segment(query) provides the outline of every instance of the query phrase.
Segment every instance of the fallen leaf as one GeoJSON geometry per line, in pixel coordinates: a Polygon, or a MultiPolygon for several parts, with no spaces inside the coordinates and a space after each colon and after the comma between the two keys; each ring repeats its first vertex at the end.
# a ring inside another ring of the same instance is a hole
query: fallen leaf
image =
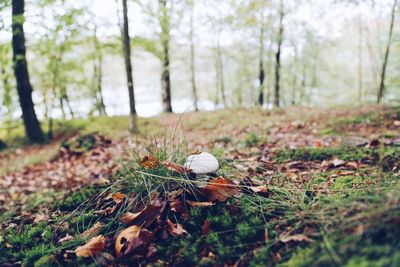
{"type": "Polygon", "coordinates": [[[222,177],[223,176],[220,176],[215,179],[209,181],[207,185],[204,189],[204,192],[207,197],[209,201],[213,201],[217,200],[222,202],[235,195],[239,192],[239,187],[234,183],[230,180],[222,177]]]}
{"type": "Polygon", "coordinates": [[[168,222],[168,229],[171,235],[181,236],[182,235],[186,233],[188,233],[187,232],[180,223],[175,224],[170,220],[168,218],[167,224],[168,222]]]}
{"type": "Polygon", "coordinates": [[[121,216],[121,221],[128,225],[133,225],[131,224],[140,225],[144,227],[147,227],[155,221],[156,219],[160,217],[162,213],[165,209],[167,202],[165,201],[161,201],[157,199],[157,200],[153,201],[149,204],[142,210],[136,213],[134,213],[128,212],[121,216]]]}
{"type": "Polygon", "coordinates": [[[174,199],[170,201],[171,212],[172,211],[176,213],[184,213],[186,211],[186,207],[185,206],[180,199],[174,199]]]}
{"type": "Polygon", "coordinates": [[[115,250],[117,257],[122,257],[127,255],[133,252],[138,248],[147,245],[151,242],[154,241],[154,237],[152,233],[146,229],[143,229],[141,226],[133,225],[121,231],[117,236],[115,242],[115,250]]]}
{"type": "Polygon", "coordinates": [[[124,223],[125,224],[129,225],[130,224],[142,213],[140,212],[135,213],[129,212],[124,213],[120,218],[120,221],[124,223]]]}
{"type": "Polygon", "coordinates": [[[189,206],[194,207],[206,207],[215,205],[215,203],[211,202],[202,202],[194,201],[186,200],[186,202],[189,206]]]}
{"type": "Polygon", "coordinates": [[[370,141],[369,146],[372,147],[376,147],[380,145],[380,141],[378,139],[374,139],[370,141]]]}
{"type": "Polygon", "coordinates": [[[60,239],[59,239],[58,243],[63,243],[69,241],[73,239],[73,236],[72,236],[68,234],[66,234],[66,236],[60,239]]]}
{"type": "Polygon", "coordinates": [[[118,192],[112,194],[112,198],[116,204],[121,204],[124,200],[126,198],[125,194],[118,192]]]}
{"type": "Polygon", "coordinates": [[[158,159],[153,156],[149,155],[147,155],[142,158],[142,160],[138,163],[142,166],[147,169],[154,169],[158,168],[160,164],[158,160],[158,159]]]}
{"type": "Polygon", "coordinates": [[[312,239],[302,234],[290,235],[289,235],[284,234],[279,236],[279,240],[284,243],[286,243],[292,241],[303,242],[301,241],[310,242],[315,242],[312,239]]]}
{"type": "Polygon", "coordinates": [[[197,155],[203,153],[198,149],[197,149],[193,151],[190,155],[197,155]]]}
{"type": "Polygon", "coordinates": [[[35,224],[36,224],[43,221],[47,220],[50,218],[46,215],[40,214],[38,216],[37,214],[33,222],[35,224]]]}
{"type": "Polygon", "coordinates": [[[320,148],[324,146],[323,143],[324,142],[320,140],[316,140],[314,143],[314,147],[320,148]]]}
{"type": "Polygon", "coordinates": [[[168,170],[176,172],[182,174],[187,173],[191,171],[191,169],[189,169],[179,164],[171,162],[172,161],[167,161],[163,161],[163,164],[168,170]]]}
{"type": "Polygon", "coordinates": [[[97,235],[101,230],[103,228],[104,224],[100,222],[96,222],[93,226],[82,233],[81,232],[80,237],[85,238],[90,238],[97,235]]]}
{"type": "Polygon", "coordinates": [[[115,242],[115,251],[118,258],[124,251],[123,248],[126,242],[130,242],[133,239],[138,237],[140,233],[141,229],[141,227],[136,225],[133,225],[121,231],[117,236],[115,242]]]}
{"type": "Polygon", "coordinates": [[[269,232],[267,228],[265,228],[264,233],[264,240],[267,245],[269,242],[269,232]]]}
{"type": "Polygon", "coordinates": [[[347,162],[346,164],[346,168],[347,167],[351,169],[356,170],[359,168],[359,164],[356,162],[347,162]]]}
{"type": "Polygon", "coordinates": [[[106,238],[101,235],[98,236],[93,238],[89,241],[89,242],[82,246],[77,247],[75,250],[76,255],[80,257],[91,257],[96,255],[103,250],[104,250],[106,243],[106,238]]]}
{"type": "Polygon", "coordinates": [[[335,167],[343,166],[346,162],[343,160],[335,158],[335,159],[332,160],[332,165],[335,167]]]}
{"type": "Polygon", "coordinates": [[[202,236],[207,236],[209,234],[210,230],[211,222],[209,220],[205,220],[203,224],[202,231],[202,236]]]}
{"type": "Polygon", "coordinates": [[[260,186],[251,186],[250,188],[253,192],[258,193],[267,193],[268,191],[268,189],[266,185],[262,185],[260,186]]]}

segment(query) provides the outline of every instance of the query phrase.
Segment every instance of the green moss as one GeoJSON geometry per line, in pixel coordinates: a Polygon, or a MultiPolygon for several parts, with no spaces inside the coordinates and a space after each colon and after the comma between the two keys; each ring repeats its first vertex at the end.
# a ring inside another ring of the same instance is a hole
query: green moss
{"type": "Polygon", "coordinates": [[[233,141],[231,137],[227,136],[223,136],[223,137],[216,138],[212,141],[215,143],[221,143],[226,146],[227,145],[231,143],[233,141]]]}
{"type": "Polygon", "coordinates": [[[59,264],[56,264],[54,257],[51,255],[44,255],[36,261],[35,260],[34,267],[46,267],[55,266],[59,266],[59,264]]]}
{"type": "Polygon", "coordinates": [[[247,134],[244,139],[244,145],[247,147],[253,147],[258,145],[261,141],[261,139],[257,133],[251,132],[247,134]]]}
{"type": "Polygon", "coordinates": [[[75,191],[67,195],[64,199],[56,201],[55,205],[54,206],[55,209],[59,209],[63,211],[72,211],[85,201],[89,199],[94,195],[99,192],[100,188],[97,188],[93,186],[88,186],[90,187],[85,187],[77,191],[75,191]]]}
{"type": "Polygon", "coordinates": [[[279,163],[285,162],[290,160],[295,161],[321,161],[336,158],[347,161],[355,161],[381,165],[387,172],[400,161],[400,148],[385,148],[381,149],[367,148],[361,148],[343,147],[341,148],[305,148],[290,150],[279,150],[275,158],[279,163]]]}

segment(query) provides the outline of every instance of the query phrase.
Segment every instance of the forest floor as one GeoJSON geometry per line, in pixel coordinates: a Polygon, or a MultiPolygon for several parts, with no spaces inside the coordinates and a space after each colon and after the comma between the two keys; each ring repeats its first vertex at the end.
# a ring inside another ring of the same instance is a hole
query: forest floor
{"type": "Polygon", "coordinates": [[[61,122],[53,142],[39,146],[22,145],[17,133],[7,139],[1,131],[0,137],[12,146],[0,154],[0,266],[137,266],[141,265],[154,266],[400,266],[400,107],[367,106],[354,108],[318,109],[296,107],[268,112],[259,109],[190,113],[181,116],[168,114],[153,118],[139,120],[140,133],[132,136],[127,131],[126,117],[99,118],[61,122]],[[197,177],[181,166],[187,156],[198,151],[210,152],[218,158],[220,167],[216,174],[211,174],[206,177],[197,177]]]}

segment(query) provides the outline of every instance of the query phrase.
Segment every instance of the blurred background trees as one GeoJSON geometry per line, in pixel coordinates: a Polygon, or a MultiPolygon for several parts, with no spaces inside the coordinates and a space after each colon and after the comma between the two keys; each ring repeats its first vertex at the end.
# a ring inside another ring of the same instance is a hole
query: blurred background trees
{"type": "Polygon", "coordinates": [[[12,15],[12,6],[20,5],[21,1],[3,0],[0,5],[0,128],[9,129],[24,121],[30,141],[42,141],[40,125],[35,118],[47,124],[48,134],[51,138],[53,119],[66,120],[78,117],[131,114],[132,130],[136,116],[152,116],[164,112],[180,112],[226,108],[259,106],[265,109],[295,105],[326,107],[339,104],[400,103],[400,31],[398,24],[399,5],[397,0],[368,1],[332,0],[327,1],[293,0],[224,0],[218,1],[194,0],[142,0],[92,1],[48,0],[26,1],[24,19],[20,20],[21,14],[12,15]],[[15,42],[14,48],[21,48],[24,38],[26,46],[26,61],[24,49],[12,49],[15,42]]]}

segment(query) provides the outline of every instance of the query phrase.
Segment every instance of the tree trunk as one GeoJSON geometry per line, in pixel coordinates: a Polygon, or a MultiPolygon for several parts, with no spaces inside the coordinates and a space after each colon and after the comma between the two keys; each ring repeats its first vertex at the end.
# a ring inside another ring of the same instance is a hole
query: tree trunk
{"type": "Polygon", "coordinates": [[[358,99],[360,103],[362,102],[363,94],[363,71],[362,44],[362,39],[363,35],[362,28],[362,19],[360,15],[359,20],[359,31],[358,55],[358,99]]]}
{"type": "Polygon", "coordinates": [[[218,63],[218,59],[216,57],[215,59],[215,78],[216,76],[215,80],[216,84],[215,82],[215,110],[216,110],[219,103],[219,90],[220,84],[219,86],[220,79],[218,63]]]}
{"type": "Polygon", "coordinates": [[[378,90],[377,99],[377,103],[381,103],[382,99],[384,95],[385,87],[385,82],[386,70],[389,57],[390,48],[392,40],[393,31],[395,18],[395,13],[397,4],[397,0],[394,0],[394,2],[391,15],[391,20],[389,34],[385,53],[380,80],[380,85],[378,90]]]}
{"type": "Polygon", "coordinates": [[[170,77],[169,64],[170,66],[169,57],[169,51],[170,33],[169,16],[167,8],[167,0],[159,0],[160,10],[159,18],[162,31],[161,33],[162,55],[162,73],[161,78],[162,92],[162,96],[163,106],[164,112],[172,112],[171,97],[171,88],[170,77]]]}
{"type": "Polygon", "coordinates": [[[219,88],[221,92],[223,104],[225,109],[227,107],[227,103],[225,93],[225,86],[224,81],[223,68],[222,53],[220,45],[220,32],[218,33],[217,50],[217,71],[219,74],[219,88]]]}
{"type": "Polygon", "coordinates": [[[259,38],[260,49],[259,56],[259,76],[258,74],[259,82],[259,89],[258,104],[262,107],[264,103],[264,81],[265,77],[264,62],[264,35],[264,14],[262,10],[261,17],[260,35],[259,38]]]}
{"type": "Polygon", "coordinates": [[[283,8],[283,0],[281,0],[280,3],[280,9],[279,28],[277,44],[277,51],[275,55],[276,62],[275,69],[275,85],[274,106],[279,108],[280,104],[280,70],[281,64],[280,60],[281,52],[281,48],[283,40],[283,29],[284,31],[283,24],[284,11],[283,8]]]}
{"type": "Polygon", "coordinates": [[[191,11],[190,30],[190,55],[191,63],[190,61],[191,77],[192,90],[194,101],[194,106],[196,113],[198,110],[198,100],[196,84],[195,73],[195,61],[194,42],[194,36],[193,14],[193,8],[194,3],[192,1],[191,3],[191,11]]]}
{"type": "Polygon", "coordinates": [[[293,76],[292,79],[292,86],[291,91],[292,89],[291,96],[291,105],[296,105],[297,101],[298,87],[297,89],[298,78],[297,74],[296,67],[298,63],[298,51],[297,46],[295,42],[293,42],[294,56],[294,60],[291,66],[291,71],[293,76]]]}
{"type": "Polygon", "coordinates": [[[137,115],[135,105],[134,88],[132,72],[131,53],[129,27],[128,15],[127,0],[122,0],[123,8],[123,42],[124,54],[125,66],[127,81],[127,85],[129,96],[130,111],[129,126],[129,130],[132,132],[137,132],[138,128],[137,127],[136,119],[137,115]]]}
{"type": "Polygon", "coordinates": [[[22,111],[22,116],[26,134],[30,142],[40,143],[44,142],[45,138],[36,115],[32,98],[32,87],[30,83],[26,55],[25,39],[23,27],[24,17],[24,0],[12,0],[12,36],[13,56],[14,70],[19,98],[22,111]]]}
{"type": "Polygon", "coordinates": [[[102,53],[100,49],[100,45],[97,36],[97,29],[95,26],[94,35],[95,54],[94,67],[94,83],[93,83],[95,88],[93,88],[94,94],[95,95],[96,107],[100,115],[104,115],[107,116],[102,91],[102,64],[103,60],[102,53]]]}
{"type": "Polygon", "coordinates": [[[106,108],[105,107],[104,100],[102,92],[102,57],[100,54],[98,61],[98,67],[97,86],[97,91],[99,103],[99,111],[100,115],[101,115],[107,116],[106,108]]]}

